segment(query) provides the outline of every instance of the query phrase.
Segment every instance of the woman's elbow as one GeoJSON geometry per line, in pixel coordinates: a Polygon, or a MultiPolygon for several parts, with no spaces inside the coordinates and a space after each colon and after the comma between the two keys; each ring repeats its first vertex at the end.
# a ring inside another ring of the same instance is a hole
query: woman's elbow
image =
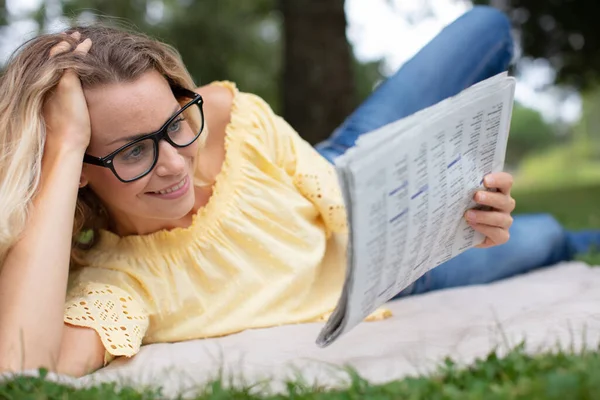
{"type": "Polygon", "coordinates": [[[66,375],[77,377],[83,376],[93,372],[103,367],[104,365],[106,351],[96,331],[90,328],[79,327],[65,324],[63,335],[59,361],[55,372],[66,375]]]}

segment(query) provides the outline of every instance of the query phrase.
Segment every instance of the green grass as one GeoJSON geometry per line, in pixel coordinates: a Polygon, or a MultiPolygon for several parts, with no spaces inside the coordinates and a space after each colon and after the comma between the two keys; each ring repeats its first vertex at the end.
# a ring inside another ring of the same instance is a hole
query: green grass
{"type": "Polygon", "coordinates": [[[553,214],[566,228],[575,230],[596,228],[600,229],[600,184],[592,184],[588,185],[579,185],[568,188],[555,188],[532,190],[528,190],[522,187],[514,191],[513,196],[516,200],[517,206],[515,213],[534,213],[541,212],[553,214]]]}
{"type": "Polygon", "coordinates": [[[518,174],[515,181],[515,187],[519,189],[531,189],[554,188],[559,190],[576,185],[597,185],[600,181],[600,162],[595,154],[596,144],[580,141],[575,143],[559,145],[528,157],[520,164],[518,174]]]}
{"type": "Polygon", "coordinates": [[[577,260],[584,262],[594,267],[600,267],[600,251],[596,250],[591,252],[590,253],[577,256],[577,260]]]}
{"type": "MultiPolygon", "coordinates": [[[[551,213],[565,228],[573,230],[600,229],[600,183],[584,185],[573,185],[568,188],[550,188],[534,190],[527,190],[522,187],[514,191],[513,196],[516,200],[517,206],[514,214],[527,213],[551,213]]],[[[578,259],[591,265],[600,265],[600,249],[593,249],[590,253],[577,256],[578,259]]]]}
{"type": "MultiPolygon", "coordinates": [[[[328,390],[303,385],[299,383],[288,383],[286,393],[279,394],[257,393],[253,388],[229,389],[217,381],[199,391],[195,399],[201,400],[250,399],[340,400],[363,399],[381,400],[388,399],[466,400],[537,399],[575,400],[600,399],[600,352],[594,351],[576,353],[563,351],[530,356],[523,351],[522,345],[502,357],[498,357],[494,351],[483,359],[477,360],[470,368],[460,367],[449,359],[440,367],[439,371],[428,376],[412,377],[382,385],[372,385],[350,371],[351,383],[343,390],[328,390]]],[[[162,398],[160,391],[137,391],[130,388],[120,389],[110,384],[79,390],[53,383],[42,378],[26,378],[22,377],[0,385],[0,399],[103,399],[150,400],[162,398]]]]}

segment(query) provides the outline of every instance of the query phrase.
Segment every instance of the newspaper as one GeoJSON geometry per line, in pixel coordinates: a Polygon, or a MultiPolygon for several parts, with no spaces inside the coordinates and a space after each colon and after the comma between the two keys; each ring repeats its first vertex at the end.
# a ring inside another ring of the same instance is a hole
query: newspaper
{"type": "Polygon", "coordinates": [[[472,197],[476,191],[483,190],[483,176],[503,169],[514,97],[515,79],[503,73],[476,84],[456,95],[433,106],[360,137],[355,146],[336,160],[336,169],[347,210],[349,230],[346,279],[338,305],[317,338],[317,346],[325,347],[360,323],[371,313],[428,271],[483,241],[484,237],[469,226],[464,219],[464,214],[468,209],[476,207],[472,197]]]}

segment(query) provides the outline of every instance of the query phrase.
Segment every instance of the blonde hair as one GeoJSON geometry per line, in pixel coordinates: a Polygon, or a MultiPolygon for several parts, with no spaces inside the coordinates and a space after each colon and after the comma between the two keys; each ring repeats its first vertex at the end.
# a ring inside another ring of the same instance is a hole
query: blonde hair
{"type": "MultiPolygon", "coordinates": [[[[45,128],[42,112],[43,103],[47,95],[58,83],[64,70],[73,69],[80,77],[84,89],[105,84],[133,81],[149,70],[155,70],[163,75],[171,85],[193,90],[195,86],[177,51],[170,46],[138,33],[105,25],[70,28],[67,32],[79,31],[82,39],[90,38],[93,44],[89,54],[83,57],[71,52],[49,58],[49,50],[61,41],[66,40],[73,46],[78,45],[71,37],[58,34],[41,35],[24,44],[10,59],[0,80],[0,178],[0,209],[2,213],[0,220],[0,266],[11,246],[18,240],[26,225],[28,213],[40,182],[41,164],[45,139],[45,128]]],[[[109,221],[107,211],[98,198],[89,188],[80,189],[76,205],[71,257],[72,265],[81,265],[81,252],[93,246],[99,229],[107,229],[109,221]],[[92,232],[90,241],[84,244],[78,239],[82,232],[92,232]]]]}

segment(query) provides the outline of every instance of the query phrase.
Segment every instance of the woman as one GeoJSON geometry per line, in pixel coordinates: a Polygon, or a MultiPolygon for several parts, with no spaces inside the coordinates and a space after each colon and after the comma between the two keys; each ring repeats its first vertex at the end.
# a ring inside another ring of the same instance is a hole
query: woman
{"type": "MultiPolygon", "coordinates": [[[[223,335],[251,328],[323,320],[336,304],[344,278],[345,212],[330,159],[352,145],[357,136],[438,101],[507,68],[512,48],[506,17],[490,8],[476,8],[460,18],[368,99],[319,150],[325,158],[305,142],[257,96],[239,92],[232,83],[218,82],[196,89],[175,50],[143,36],[103,27],[79,27],[60,35],[42,35],[27,43],[8,65],[0,85],[4,97],[0,104],[1,141],[0,180],[2,219],[0,223],[2,266],[0,277],[0,361],[3,370],[44,367],[78,376],[98,368],[116,356],[134,356],[142,343],[170,342],[223,335]],[[407,76],[419,72],[412,84],[404,85],[407,76]]],[[[514,201],[510,195],[512,179],[506,172],[487,175],[485,185],[498,193],[478,192],[474,200],[493,209],[466,214],[473,227],[486,236],[483,248],[507,242],[514,201]]]]}

